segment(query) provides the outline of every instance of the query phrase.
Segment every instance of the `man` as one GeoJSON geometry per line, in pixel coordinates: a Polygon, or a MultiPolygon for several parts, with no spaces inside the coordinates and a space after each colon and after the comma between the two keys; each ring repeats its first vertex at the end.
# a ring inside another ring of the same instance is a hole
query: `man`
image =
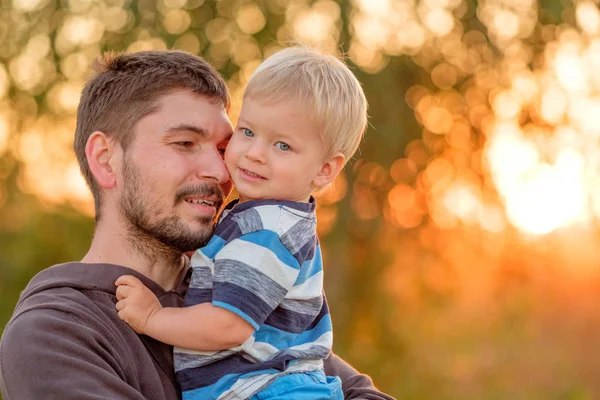
{"type": "MultiPolygon", "coordinates": [[[[5,400],[42,398],[71,399],[176,399],[180,396],[174,377],[170,347],[143,335],[139,336],[119,319],[115,310],[115,279],[124,274],[134,275],[153,291],[165,306],[180,306],[190,277],[185,252],[201,247],[211,236],[215,217],[231,185],[222,157],[232,130],[227,114],[230,99],[224,82],[215,70],[200,58],[182,52],[152,51],[117,56],[107,55],[96,66],[97,73],[84,87],[79,105],[74,148],[84,176],[93,194],[96,212],[96,230],[89,250],[81,261],[54,266],[39,273],[25,289],[0,342],[0,387],[5,400]]],[[[383,399],[390,398],[375,389],[368,377],[359,374],[336,356],[330,356],[325,363],[325,373],[342,377],[345,398],[383,399]]]]}

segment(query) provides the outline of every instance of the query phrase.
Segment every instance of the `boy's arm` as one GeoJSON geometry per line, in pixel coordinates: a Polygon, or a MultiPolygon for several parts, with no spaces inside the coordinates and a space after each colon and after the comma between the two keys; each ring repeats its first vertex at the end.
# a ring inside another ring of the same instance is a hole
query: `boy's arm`
{"type": "Polygon", "coordinates": [[[116,306],[120,317],[126,322],[138,333],[147,335],[155,339],[168,344],[188,349],[204,351],[215,351],[227,349],[239,345],[248,339],[254,331],[253,327],[241,317],[232,312],[220,307],[216,307],[209,303],[204,303],[184,308],[162,307],[153,293],[138,279],[132,276],[122,276],[116,281],[118,302],[116,306]]]}

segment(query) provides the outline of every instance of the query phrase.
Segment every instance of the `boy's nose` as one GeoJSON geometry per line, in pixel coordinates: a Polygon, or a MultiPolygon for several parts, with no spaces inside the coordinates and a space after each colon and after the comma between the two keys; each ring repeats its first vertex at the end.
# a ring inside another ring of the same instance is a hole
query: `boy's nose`
{"type": "Polygon", "coordinates": [[[246,157],[251,160],[253,161],[260,162],[264,162],[265,160],[265,155],[263,147],[263,145],[259,143],[255,142],[247,149],[246,153],[246,157]]]}

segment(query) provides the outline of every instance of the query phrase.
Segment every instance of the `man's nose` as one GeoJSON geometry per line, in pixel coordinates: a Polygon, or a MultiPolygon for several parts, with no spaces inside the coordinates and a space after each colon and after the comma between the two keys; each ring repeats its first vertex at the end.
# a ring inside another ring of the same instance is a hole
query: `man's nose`
{"type": "Polygon", "coordinates": [[[216,150],[199,155],[197,173],[200,179],[211,180],[220,185],[227,183],[230,179],[230,176],[223,159],[220,153],[216,150]]]}

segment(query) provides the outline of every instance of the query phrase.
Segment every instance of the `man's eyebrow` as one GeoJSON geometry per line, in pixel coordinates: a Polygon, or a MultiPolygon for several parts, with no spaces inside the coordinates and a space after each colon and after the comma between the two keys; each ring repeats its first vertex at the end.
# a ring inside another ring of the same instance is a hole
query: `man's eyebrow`
{"type": "Polygon", "coordinates": [[[166,131],[168,133],[193,132],[203,137],[209,136],[208,135],[207,131],[203,128],[196,125],[184,123],[178,125],[167,128],[166,131]]]}

